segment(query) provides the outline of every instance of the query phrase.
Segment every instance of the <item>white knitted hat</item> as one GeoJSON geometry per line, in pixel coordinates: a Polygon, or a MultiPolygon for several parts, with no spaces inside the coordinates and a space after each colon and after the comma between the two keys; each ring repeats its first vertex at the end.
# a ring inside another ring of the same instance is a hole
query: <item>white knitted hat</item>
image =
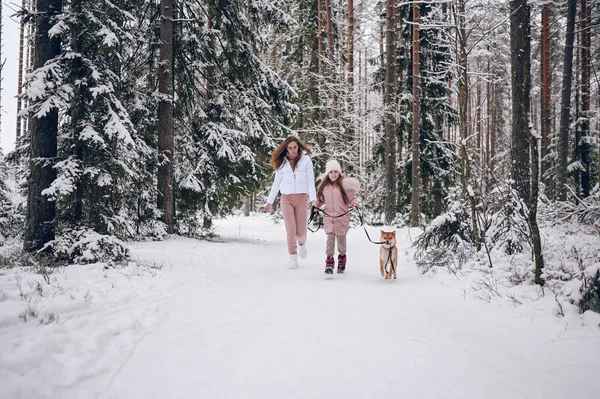
{"type": "Polygon", "coordinates": [[[328,175],[330,171],[337,171],[340,173],[342,172],[341,167],[338,161],[333,159],[331,159],[326,163],[326,167],[325,174],[328,175]]]}

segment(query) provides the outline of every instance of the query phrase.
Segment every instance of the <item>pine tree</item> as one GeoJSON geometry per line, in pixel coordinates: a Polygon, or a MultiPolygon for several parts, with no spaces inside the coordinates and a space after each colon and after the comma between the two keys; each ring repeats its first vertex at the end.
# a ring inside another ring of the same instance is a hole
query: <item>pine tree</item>
{"type": "Polygon", "coordinates": [[[560,121],[560,126],[558,146],[557,185],[558,199],[565,201],[567,197],[568,169],[569,137],[569,130],[571,107],[572,64],[573,60],[574,32],[575,27],[576,7],[577,0],[567,0],[567,28],[565,40],[565,47],[563,67],[563,76],[560,121]]]}
{"type": "Polygon", "coordinates": [[[173,30],[174,0],[161,0],[160,7],[160,49],[158,73],[159,91],[158,119],[159,123],[158,146],[159,157],[158,178],[158,191],[157,208],[163,212],[162,220],[166,226],[168,233],[172,234],[174,226],[174,150],[173,127],[173,89],[172,84],[173,68],[172,64],[173,56],[173,30]]]}
{"type": "MultiPolygon", "coordinates": [[[[541,42],[541,97],[541,129],[542,143],[541,152],[542,162],[541,175],[545,176],[550,166],[549,160],[547,158],[549,152],[551,131],[551,101],[552,97],[551,93],[552,85],[550,49],[550,9],[551,5],[548,3],[543,4],[541,23],[542,23],[541,42]]],[[[543,180],[548,183],[549,179],[543,180]]]]}
{"type": "MultiPolygon", "coordinates": [[[[449,82],[453,75],[454,56],[452,52],[455,45],[447,39],[452,36],[448,21],[449,14],[447,8],[439,4],[421,4],[419,8],[421,22],[428,27],[420,32],[419,47],[419,98],[413,102],[413,89],[412,36],[413,24],[401,24],[396,27],[399,33],[393,35],[398,41],[393,51],[396,62],[396,67],[393,72],[393,111],[398,160],[396,167],[397,173],[397,203],[395,211],[407,216],[413,203],[412,180],[412,140],[413,126],[412,119],[406,116],[414,114],[416,104],[420,116],[417,135],[419,154],[420,171],[418,200],[422,214],[428,218],[438,216],[444,209],[444,199],[455,184],[456,174],[454,169],[457,157],[453,153],[452,144],[444,141],[443,134],[446,127],[457,123],[457,112],[447,101],[451,92],[449,82]]],[[[385,135],[373,150],[373,165],[381,165],[382,170],[377,170],[379,175],[385,176],[386,170],[385,162],[386,146],[385,135]]],[[[373,187],[372,191],[377,198],[371,206],[376,213],[382,211],[389,198],[380,187],[373,187]]],[[[398,21],[412,20],[412,3],[400,3],[394,19],[398,21]]],[[[374,88],[387,88],[385,69],[379,68],[373,76],[377,84],[374,88]]],[[[381,129],[385,129],[385,111],[381,129]]]]}
{"type": "MultiPolygon", "coordinates": [[[[17,83],[17,110],[16,108],[17,116],[16,137],[17,141],[21,136],[22,132],[22,121],[20,115],[19,115],[22,108],[23,77],[24,65],[24,54],[25,44],[24,40],[25,34],[25,26],[24,15],[22,15],[21,18],[19,38],[19,49],[17,83]]],[[[21,7],[23,14],[26,9],[26,1],[22,0],[21,7]]]]}
{"type": "MultiPolygon", "coordinates": [[[[275,145],[273,138],[284,137],[291,133],[288,127],[292,122],[295,109],[290,103],[295,93],[264,61],[263,51],[267,48],[266,38],[258,33],[286,17],[277,9],[261,3],[251,9],[241,0],[209,1],[211,31],[201,34],[205,28],[191,23],[182,25],[182,36],[190,39],[179,43],[181,50],[191,49],[195,40],[203,36],[213,44],[200,46],[200,51],[187,53],[189,60],[185,65],[175,65],[176,86],[190,86],[198,76],[210,76],[211,82],[198,81],[200,87],[209,86],[210,90],[196,94],[198,101],[175,106],[187,109],[177,122],[176,158],[178,228],[181,233],[190,234],[200,233],[202,229],[210,228],[212,219],[226,214],[246,196],[260,187],[269,171],[268,155],[275,145]],[[189,67],[193,73],[187,73],[185,82],[179,67],[189,67]],[[207,75],[203,73],[209,68],[215,72],[207,75]]],[[[183,21],[195,20],[192,15],[203,15],[203,9],[199,5],[188,4],[181,12],[183,21]]]]}
{"type": "Polygon", "coordinates": [[[396,61],[394,58],[394,49],[396,45],[394,38],[394,32],[396,28],[394,23],[395,7],[395,0],[386,0],[386,31],[385,35],[386,51],[385,95],[384,110],[385,152],[384,158],[385,166],[385,203],[384,207],[385,215],[385,221],[388,225],[395,219],[397,206],[397,194],[396,153],[397,149],[396,140],[396,123],[395,110],[393,105],[396,100],[394,82],[394,76],[396,67],[396,61]]]}
{"type": "Polygon", "coordinates": [[[454,16],[456,24],[458,43],[458,52],[457,56],[458,62],[458,90],[459,120],[460,142],[459,142],[461,166],[461,183],[464,196],[469,199],[471,215],[471,223],[473,235],[473,241],[478,251],[481,249],[481,240],[478,225],[478,211],[476,205],[475,193],[471,184],[472,174],[471,162],[467,146],[469,138],[468,129],[468,103],[469,93],[468,60],[467,53],[468,51],[465,0],[459,0],[457,9],[454,16]]]}
{"type": "Polygon", "coordinates": [[[529,123],[530,89],[531,82],[529,73],[530,69],[530,10],[526,0],[511,0],[511,63],[512,85],[512,113],[511,158],[512,163],[511,176],[521,199],[528,203],[531,197],[530,188],[529,143],[530,128],[529,123]]]}
{"type": "Polygon", "coordinates": [[[420,3],[414,3],[412,9],[413,14],[412,45],[412,94],[413,110],[412,114],[413,118],[412,123],[412,182],[411,187],[412,191],[411,206],[411,225],[417,228],[420,224],[420,196],[421,192],[420,153],[420,145],[421,143],[419,135],[420,121],[420,106],[421,102],[419,72],[420,67],[419,46],[420,34],[419,36],[420,12],[420,3]]]}
{"type": "Polygon", "coordinates": [[[589,197],[591,187],[590,180],[591,176],[590,169],[591,165],[590,158],[590,125],[589,121],[590,115],[590,80],[591,62],[590,17],[587,0],[580,0],[580,50],[581,54],[580,58],[581,68],[581,103],[582,107],[581,124],[581,139],[578,144],[580,148],[582,168],[581,177],[581,192],[583,197],[589,197]]]}
{"type": "Polygon", "coordinates": [[[61,47],[60,37],[55,33],[50,31],[56,21],[55,17],[61,13],[62,0],[37,0],[36,6],[37,12],[35,20],[35,42],[34,71],[26,84],[27,90],[26,94],[31,102],[29,112],[32,116],[31,133],[29,140],[29,170],[27,204],[27,215],[24,242],[24,249],[28,251],[35,251],[42,248],[55,237],[54,222],[56,207],[54,199],[45,191],[54,182],[56,175],[54,167],[57,153],[58,119],[58,108],[62,102],[63,89],[60,80],[62,74],[56,58],[60,55],[61,47]]]}
{"type": "MultiPolygon", "coordinates": [[[[65,3],[65,11],[57,16],[58,22],[53,29],[63,37],[62,53],[54,59],[54,66],[61,80],[55,87],[60,89],[56,96],[64,112],[61,118],[61,128],[58,138],[58,152],[55,165],[56,178],[51,181],[44,193],[57,202],[56,224],[58,237],[52,244],[56,257],[71,261],[95,261],[106,258],[116,261],[126,258],[129,252],[114,237],[131,238],[140,232],[140,214],[147,214],[148,207],[133,198],[147,196],[149,180],[146,164],[151,162],[152,153],[144,140],[137,132],[128,110],[141,107],[134,74],[130,69],[139,66],[135,47],[142,36],[136,29],[143,24],[137,24],[134,16],[144,9],[134,2],[122,1],[119,8],[109,1],[74,0],[65,3]],[[87,246],[95,251],[87,251],[87,246]]],[[[29,113],[36,109],[30,106],[29,113]]]]}

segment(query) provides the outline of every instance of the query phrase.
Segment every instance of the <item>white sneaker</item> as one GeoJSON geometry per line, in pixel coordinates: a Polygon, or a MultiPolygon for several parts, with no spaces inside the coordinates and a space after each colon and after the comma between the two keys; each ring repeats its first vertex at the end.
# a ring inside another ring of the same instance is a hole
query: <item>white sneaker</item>
{"type": "Polygon", "coordinates": [[[288,268],[289,269],[296,269],[298,266],[298,255],[296,254],[291,254],[290,257],[288,268]]]}
{"type": "Polygon", "coordinates": [[[307,251],[306,244],[299,244],[298,248],[299,250],[299,257],[302,259],[306,259],[307,255],[307,251]]]}

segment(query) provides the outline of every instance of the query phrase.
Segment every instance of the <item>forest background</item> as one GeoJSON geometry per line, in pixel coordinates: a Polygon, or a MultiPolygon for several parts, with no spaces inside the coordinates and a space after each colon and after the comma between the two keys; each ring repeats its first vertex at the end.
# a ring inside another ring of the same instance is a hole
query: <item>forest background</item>
{"type": "Polygon", "coordinates": [[[283,138],[293,133],[311,145],[317,173],[332,156],[340,160],[346,173],[361,179],[363,209],[369,224],[422,227],[424,231],[415,242],[417,263],[424,273],[442,268],[457,273],[470,260],[492,270],[498,257],[524,255],[528,262],[507,265],[510,284],[536,284],[578,305],[581,311],[600,309],[600,246],[547,247],[547,231],[553,229],[596,240],[600,231],[600,115],[600,81],[597,70],[600,62],[600,5],[598,1],[457,0],[421,1],[303,0],[139,1],[117,0],[24,0],[8,8],[20,24],[18,54],[3,53],[2,58],[18,56],[18,76],[1,75],[3,84],[17,80],[17,98],[2,96],[2,105],[16,100],[16,126],[2,125],[2,131],[15,129],[15,149],[0,155],[0,244],[15,249],[2,254],[4,265],[33,264],[43,272],[57,265],[105,261],[115,266],[129,260],[128,240],[159,240],[171,234],[202,238],[210,236],[214,220],[242,208],[247,214],[260,209],[272,177],[267,157],[283,138]]]}

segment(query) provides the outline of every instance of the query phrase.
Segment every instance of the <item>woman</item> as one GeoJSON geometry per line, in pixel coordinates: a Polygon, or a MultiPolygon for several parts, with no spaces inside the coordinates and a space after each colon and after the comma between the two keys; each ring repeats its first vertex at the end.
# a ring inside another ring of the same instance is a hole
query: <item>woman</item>
{"type": "Polygon", "coordinates": [[[281,143],[272,154],[270,162],[275,171],[275,178],[265,206],[265,211],[269,211],[279,191],[282,195],[280,203],[287,234],[287,244],[290,257],[289,268],[294,269],[298,267],[298,253],[303,260],[307,255],[306,240],[308,209],[307,205],[308,200],[316,202],[316,195],[313,165],[310,155],[311,150],[296,137],[290,136],[281,143]]]}

